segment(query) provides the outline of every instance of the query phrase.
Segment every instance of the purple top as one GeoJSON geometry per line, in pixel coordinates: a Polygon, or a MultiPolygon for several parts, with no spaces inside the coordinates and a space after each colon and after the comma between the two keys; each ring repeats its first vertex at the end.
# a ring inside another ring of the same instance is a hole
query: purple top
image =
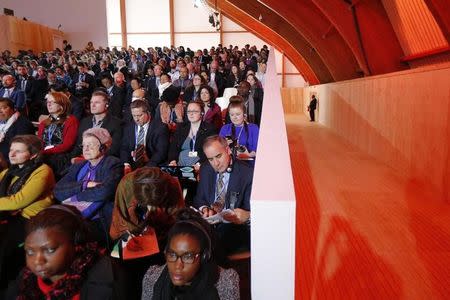
{"type": "MultiPolygon", "coordinates": [[[[259,133],[259,129],[257,125],[252,123],[247,124],[248,131],[248,135],[243,125],[235,127],[235,136],[234,138],[238,139],[239,145],[246,146],[249,152],[255,151],[256,153],[259,133]]],[[[230,123],[223,126],[220,131],[219,135],[223,137],[230,136],[232,135],[232,128],[233,124],[230,123]]]]}

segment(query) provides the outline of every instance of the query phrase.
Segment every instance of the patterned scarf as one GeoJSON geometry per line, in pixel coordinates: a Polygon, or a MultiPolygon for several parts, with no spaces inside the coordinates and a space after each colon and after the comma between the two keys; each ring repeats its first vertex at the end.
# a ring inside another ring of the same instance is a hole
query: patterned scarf
{"type": "Polygon", "coordinates": [[[43,299],[48,300],[65,300],[70,299],[80,293],[84,282],[90,269],[98,260],[102,254],[96,242],[94,242],[83,245],[76,246],[76,251],[75,258],[65,276],[56,282],[53,288],[47,296],[43,294],[38,285],[38,281],[36,276],[30,269],[26,268],[24,269],[22,279],[19,286],[19,294],[16,300],[39,300],[43,299]]]}

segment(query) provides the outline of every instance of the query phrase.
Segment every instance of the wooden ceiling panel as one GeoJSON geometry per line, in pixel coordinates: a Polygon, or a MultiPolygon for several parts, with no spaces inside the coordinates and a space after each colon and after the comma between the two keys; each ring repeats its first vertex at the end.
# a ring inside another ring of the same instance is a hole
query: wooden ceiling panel
{"type": "Polygon", "coordinates": [[[424,1],[433,15],[436,21],[439,25],[441,29],[442,32],[447,40],[447,41],[450,45],[450,4],[448,0],[424,0],[424,1]]]}
{"type": "Polygon", "coordinates": [[[352,51],[360,67],[365,75],[374,75],[401,70],[406,66],[402,65],[399,58],[404,55],[399,42],[391,25],[388,17],[381,2],[376,0],[352,1],[357,3],[352,5],[342,0],[312,0],[316,5],[329,20],[341,35],[352,51]]]}
{"type": "MultiPolygon", "coordinates": [[[[329,70],[319,55],[300,33],[293,27],[277,14],[275,14],[269,9],[256,1],[246,1],[230,0],[224,2],[233,5],[238,9],[247,13],[251,20],[250,26],[262,26],[273,31],[271,35],[276,35],[278,40],[280,38],[291,45],[294,49],[305,61],[312,69],[321,83],[330,82],[334,81],[329,70]],[[258,20],[259,16],[262,16],[262,22],[258,20]]],[[[290,60],[293,60],[293,56],[284,49],[281,49],[290,60]]],[[[308,82],[312,84],[312,82],[308,80],[308,82]]]]}
{"type": "Polygon", "coordinates": [[[314,48],[328,67],[333,77],[336,81],[350,79],[363,75],[360,67],[353,53],[343,38],[333,25],[315,4],[310,0],[297,1],[293,0],[287,0],[283,1],[275,0],[259,0],[285,19],[299,31],[314,48]]]}

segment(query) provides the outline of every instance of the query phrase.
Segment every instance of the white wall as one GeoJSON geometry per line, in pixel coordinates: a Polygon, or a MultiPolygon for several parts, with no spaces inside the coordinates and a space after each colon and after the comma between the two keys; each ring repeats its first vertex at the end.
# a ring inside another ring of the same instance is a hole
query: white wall
{"type": "Polygon", "coordinates": [[[85,47],[88,41],[92,41],[95,46],[107,46],[106,4],[105,0],[70,0],[0,0],[0,10],[3,14],[3,8],[13,9],[16,16],[20,18],[26,17],[28,20],[48,26],[55,29],[61,24],[61,29],[66,35],[66,37],[75,49],[80,49],[85,47]]]}

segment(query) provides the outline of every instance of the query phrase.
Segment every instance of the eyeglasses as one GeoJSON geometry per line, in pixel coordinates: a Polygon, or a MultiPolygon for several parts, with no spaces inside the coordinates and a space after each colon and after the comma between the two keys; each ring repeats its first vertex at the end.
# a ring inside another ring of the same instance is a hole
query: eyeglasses
{"type": "Polygon", "coordinates": [[[198,114],[201,112],[199,111],[192,111],[188,110],[187,113],[188,114],[198,114]]]}
{"type": "Polygon", "coordinates": [[[181,255],[179,255],[174,252],[169,250],[165,252],[166,261],[169,262],[175,262],[180,258],[183,263],[190,264],[194,263],[194,262],[200,255],[200,253],[194,254],[195,253],[190,253],[188,252],[181,255]]]}

